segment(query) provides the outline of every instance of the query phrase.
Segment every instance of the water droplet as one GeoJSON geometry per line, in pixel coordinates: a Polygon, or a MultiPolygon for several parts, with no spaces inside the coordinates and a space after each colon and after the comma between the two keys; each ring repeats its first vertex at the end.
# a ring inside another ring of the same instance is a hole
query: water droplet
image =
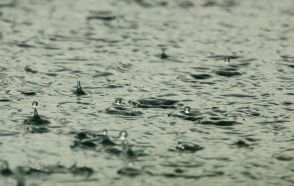
{"type": "Polygon", "coordinates": [[[38,102],[37,101],[33,101],[32,104],[32,105],[35,109],[38,105],[38,102]]]}
{"type": "Polygon", "coordinates": [[[165,48],[160,50],[162,50],[162,52],[160,56],[161,59],[165,59],[169,57],[168,56],[165,52],[167,50],[165,48]]]}
{"type": "Polygon", "coordinates": [[[115,101],[116,106],[117,105],[121,105],[122,104],[122,100],[124,99],[121,98],[116,98],[115,101]]]}
{"type": "Polygon", "coordinates": [[[77,87],[75,92],[74,92],[77,96],[86,95],[86,93],[82,90],[81,83],[79,79],[80,75],[79,77],[79,74],[76,75],[77,79],[77,87]]]}
{"type": "Polygon", "coordinates": [[[103,134],[105,136],[109,135],[108,134],[108,133],[107,129],[103,129],[102,135],[103,134]]]}
{"type": "Polygon", "coordinates": [[[178,149],[184,150],[185,148],[183,143],[182,142],[178,142],[177,146],[175,147],[178,149]]]}
{"type": "Polygon", "coordinates": [[[34,109],[33,117],[35,118],[39,118],[39,116],[37,110],[38,102],[37,101],[34,101],[33,100],[32,105],[34,109]]]}
{"type": "Polygon", "coordinates": [[[229,57],[225,57],[224,61],[225,61],[226,64],[229,64],[231,57],[227,56],[229,57]]]}
{"type": "Polygon", "coordinates": [[[186,114],[189,114],[191,110],[192,109],[188,106],[187,105],[184,109],[184,113],[186,114]]]}
{"type": "Polygon", "coordinates": [[[128,135],[127,131],[123,130],[121,130],[119,134],[119,139],[122,141],[126,141],[128,135]]]}

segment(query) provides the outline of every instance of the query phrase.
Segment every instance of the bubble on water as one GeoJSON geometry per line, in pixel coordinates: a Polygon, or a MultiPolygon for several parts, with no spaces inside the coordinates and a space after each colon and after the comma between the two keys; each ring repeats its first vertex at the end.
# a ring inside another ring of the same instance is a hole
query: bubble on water
{"type": "Polygon", "coordinates": [[[185,114],[189,114],[191,110],[192,109],[188,106],[184,107],[184,112],[185,114]]]}
{"type": "Polygon", "coordinates": [[[116,98],[115,101],[116,106],[117,105],[121,105],[122,104],[122,100],[124,99],[121,98],[116,98]]]}
{"type": "Polygon", "coordinates": [[[77,81],[78,80],[79,80],[80,75],[78,74],[76,74],[77,81]]]}

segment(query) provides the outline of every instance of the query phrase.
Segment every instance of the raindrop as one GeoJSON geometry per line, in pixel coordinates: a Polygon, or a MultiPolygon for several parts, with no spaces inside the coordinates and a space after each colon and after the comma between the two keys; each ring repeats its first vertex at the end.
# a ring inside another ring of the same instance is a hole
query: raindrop
{"type": "Polygon", "coordinates": [[[120,142],[121,140],[121,143],[123,146],[128,145],[127,138],[128,134],[127,131],[123,130],[122,129],[119,133],[118,138],[120,142]]]}
{"type": "Polygon", "coordinates": [[[121,130],[119,134],[119,139],[121,142],[122,149],[122,153],[127,157],[129,158],[134,157],[136,156],[135,152],[132,149],[130,144],[128,143],[127,138],[128,134],[127,131],[123,130],[121,130]]]}
{"type": "Polygon", "coordinates": [[[108,136],[108,132],[107,129],[103,129],[102,133],[103,137],[102,135],[102,140],[100,142],[101,144],[106,145],[115,145],[115,143],[111,140],[110,140],[108,136]]]}
{"type": "Polygon", "coordinates": [[[185,149],[183,142],[178,142],[176,148],[176,149],[183,150],[185,149]]]}
{"type": "Polygon", "coordinates": [[[127,131],[123,130],[121,130],[119,134],[119,138],[123,143],[126,142],[128,134],[127,131]]]}
{"type": "Polygon", "coordinates": [[[191,108],[189,106],[185,106],[187,107],[184,107],[184,113],[186,114],[190,114],[191,108]]]}
{"type": "Polygon", "coordinates": [[[32,105],[35,109],[38,105],[38,102],[37,101],[33,101],[32,104],[32,105]]]}
{"type": "Polygon", "coordinates": [[[225,63],[228,64],[229,64],[231,57],[228,56],[224,58],[225,63]]]}
{"type": "Polygon", "coordinates": [[[37,110],[38,102],[37,101],[33,101],[32,104],[32,106],[34,109],[33,117],[35,118],[39,118],[39,116],[37,110]]]}
{"type": "Polygon", "coordinates": [[[122,100],[124,99],[121,98],[116,98],[115,101],[116,106],[117,105],[121,105],[122,104],[122,100]]]}
{"type": "Polygon", "coordinates": [[[162,52],[160,56],[161,59],[167,59],[168,57],[169,56],[165,53],[166,49],[162,49],[161,48],[162,52]]]}
{"type": "Polygon", "coordinates": [[[205,149],[201,146],[196,144],[183,142],[180,141],[176,144],[178,145],[174,148],[180,151],[192,152],[193,153],[200,150],[205,149]]]}
{"type": "Polygon", "coordinates": [[[75,92],[74,93],[78,96],[82,95],[86,95],[86,94],[83,90],[81,86],[81,83],[79,79],[80,75],[78,74],[76,75],[77,81],[77,87],[75,92]]]}
{"type": "Polygon", "coordinates": [[[105,137],[106,135],[107,137],[108,133],[107,129],[103,129],[102,133],[105,137]]]}

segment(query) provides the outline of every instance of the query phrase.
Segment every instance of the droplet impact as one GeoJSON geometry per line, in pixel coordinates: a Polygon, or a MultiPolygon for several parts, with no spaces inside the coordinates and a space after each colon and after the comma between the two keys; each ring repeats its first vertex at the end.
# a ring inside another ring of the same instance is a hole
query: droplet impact
{"type": "Polygon", "coordinates": [[[81,81],[80,83],[79,76],[80,78],[79,74],[76,75],[77,81],[77,87],[75,92],[74,92],[77,96],[86,95],[86,94],[83,90],[81,86],[81,81]]]}
{"type": "Polygon", "coordinates": [[[121,105],[122,104],[122,100],[124,99],[121,98],[116,98],[115,101],[116,106],[117,105],[121,105]]]}
{"type": "Polygon", "coordinates": [[[103,129],[102,133],[105,137],[106,135],[107,137],[108,133],[107,129],[103,129]]]}
{"type": "Polygon", "coordinates": [[[37,101],[33,101],[32,104],[32,105],[35,109],[38,105],[38,102],[37,101]]]}
{"type": "Polygon", "coordinates": [[[38,102],[37,101],[34,101],[33,100],[32,105],[34,109],[33,117],[35,118],[39,118],[39,116],[37,110],[38,102]]]}
{"type": "Polygon", "coordinates": [[[32,104],[33,109],[34,109],[33,115],[34,116],[30,117],[24,121],[24,124],[35,125],[45,125],[50,123],[50,122],[39,115],[37,109],[38,103],[37,101],[33,101],[32,104]]]}
{"type": "Polygon", "coordinates": [[[176,149],[183,150],[185,149],[183,142],[178,142],[178,145],[177,143],[176,149]]]}
{"type": "Polygon", "coordinates": [[[190,114],[191,110],[192,109],[188,106],[184,107],[184,113],[186,114],[190,114]]]}
{"type": "Polygon", "coordinates": [[[196,144],[183,142],[179,141],[176,147],[174,148],[177,150],[183,152],[189,152],[193,153],[200,150],[204,149],[203,147],[196,144]]]}
{"type": "Polygon", "coordinates": [[[125,140],[126,142],[128,134],[127,131],[123,130],[121,131],[120,131],[119,135],[119,139],[124,142],[125,140]]]}
{"type": "Polygon", "coordinates": [[[166,49],[162,49],[162,52],[160,56],[161,59],[167,59],[168,57],[169,56],[165,53],[166,49]]]}
{"type": "Polygon", "coordinates": [[[108,137],[108,133],[107,129],[103,129],[102,134],[103,134],[102,138],[100,142],[100,144],[108,146],[106,145],[108,145],[112,146],[110,145],[117,145],[108,137]]]}
{"type": "Polygon", "coordinates": [[[231,57],[227,56],[227,58],[226,56],[224,60],[225,62],[227,65],[230,61],[231,57]]]}
{"type": "Polygon", "coordinates": [[[132,149],[131,145],[128,143],[127,138],[128,134],[127,131],[123,130],[121,130],[119,134],[119,139],[121,142],[122,150],[122,154],[128,158],[132,158],[136,157],[136,154],[132,149]]]}

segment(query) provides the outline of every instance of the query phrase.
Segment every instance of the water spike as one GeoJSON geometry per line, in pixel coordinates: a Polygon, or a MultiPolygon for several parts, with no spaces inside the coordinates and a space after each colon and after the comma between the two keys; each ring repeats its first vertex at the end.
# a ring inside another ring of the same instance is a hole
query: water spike
{"type": "Polygon", "coordinates": [[[38,102],[37,101],[34,101],[33,100],[32,105],[34,109],[33,117],[35,118],[39,118],[39,116],[37,110],[38,102]]]}
{"type": "Polygon", "coordinates": [[[38,102],[37,101],[33,101],[32,104],[32,105],[35,109],[38,105],[38,102]]]}
{"type": "Polygon", "coordinates": [[[161,59],[165,59],[168,58],[168,55],[165,53],[166,49],[162,49],[161,48],[162,52],[160,56],[161,59]]]}
{"type": "Polygon", "coordinates": [[[82,90],[81,83],[79,79],[80,75],[79,77],[79,74],[76,75],[77,81],[77,85],[75,93],[77,96],[84,95],[86,95],[86,93],[82,90]]]}
{"type": "Polygon", "coordinates": [[[103,129],[102,133],[105,137],[106,135],[107,137],[108,133],[107,129],[103,129]]]}

